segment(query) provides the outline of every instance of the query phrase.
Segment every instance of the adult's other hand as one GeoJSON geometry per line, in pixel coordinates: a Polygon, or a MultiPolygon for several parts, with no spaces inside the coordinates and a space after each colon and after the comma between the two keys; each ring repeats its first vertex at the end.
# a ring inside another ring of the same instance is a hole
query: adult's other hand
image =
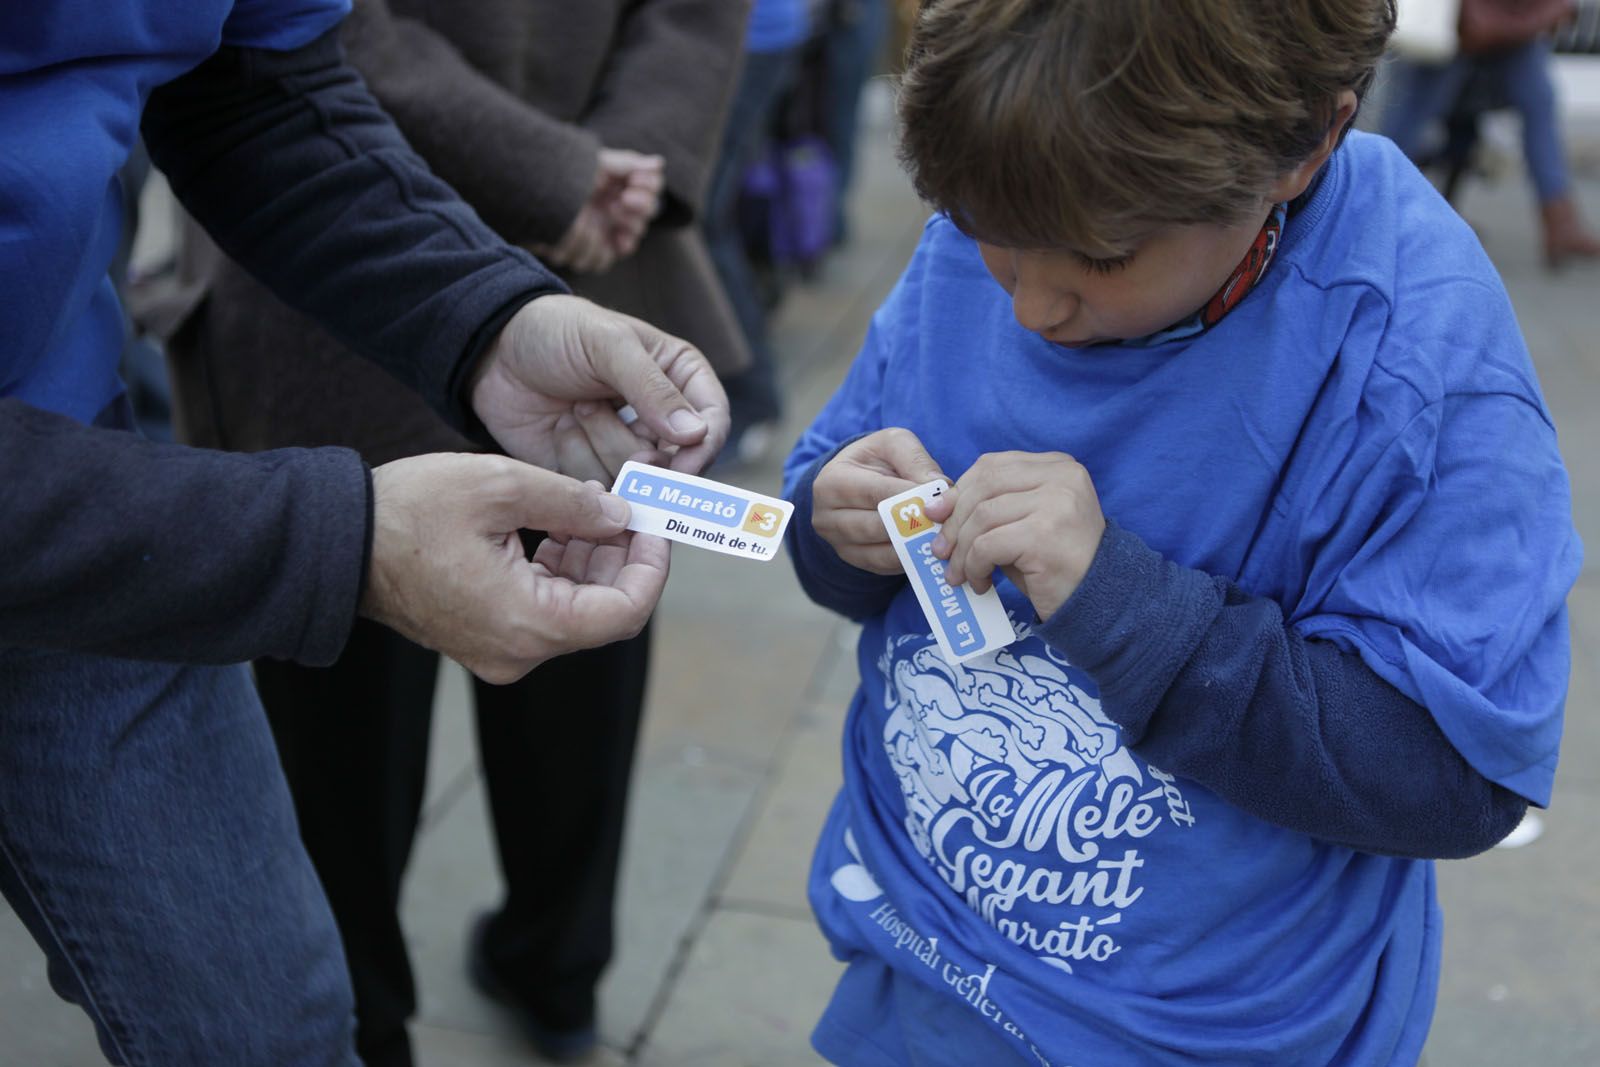
{"type": "Polygon", "coordinates": [[[653,610],[667,579],[670,546],[662,538],[627,533],[627,502],[567,477],[501,456],[436,454],[394,461],[374,469],[374,532],[371,563],[360,612],[418,643],[448,655],[491,684],[511,683],[545,660],[570,651],[602,645],[638,634],[653,610]],[[525,557],[519,529],[547,530],[552,535],[529,562],[525,557]]]}
{"type": "Polygon", "coordinates": [[[715,457],[729,434],[728,398],[704,356],[693,346],[642,321],[600,307],[579,297],[552,295],[529,301],[510,319],[477,368],[470,392],[474,410],[500,445],[519,459],[578,478],[610,481],[628,449],[686,473],[699,472],[715,457]],[[628,428],[616,411],[623,404],[630,405],[639,419],[628,428]]]}

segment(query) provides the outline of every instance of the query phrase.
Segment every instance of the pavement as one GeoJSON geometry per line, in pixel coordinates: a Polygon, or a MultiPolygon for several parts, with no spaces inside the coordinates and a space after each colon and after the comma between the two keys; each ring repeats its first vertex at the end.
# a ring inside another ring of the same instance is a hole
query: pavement
{"type": "MultiPolygon", "coordinates": [[[[844,707],[854,686],[853,627],[808,603],[784,561],[764,565],[680,547],[655,631],[654,667],[633,789],[622,878],[617,955],[601,989],[601,1067],[797,1067],[822,1063],[808,1047],[808,1032],[839,973],[809,915],[803,891],[810,850],[839,778],[838,743],[844,707]]],[[[1600,728],[1600,564],[1591,559],[1571,597],[1574,666],[1562,763],[1553,802],[1530,843],[1438,867],[1446,921],[1444,977],[1427,1055],[1431,1067],[1486,1067],[1510,1062],[1551,1067],[1591,1067],[1600,1062],[1600,728]]],[[[402,904],[421,995],[414,1035],[421,1067],[506,1067],[537,1062],[517,1039],[511,1022],[469,988],[462,966],[464,935],[473,916],[496,901],[499,886],[474,748],[465,674],[450,664],[442,670],[424,821],[402,904]]],[[[1572,477],[1578,525],[1591,547],[1600,544],[1600,265],[1549,274],[1539,264],[1530,192],[1515,164],[1468,185],[1461,206],[1505,276],[1555,417],[1572,477]]],[[[790,413],[779,441],[790,442],[834,388],[917,237],[925,213],[894,166],[881,101],[863,147],[849,243],[815,278],[791,288],[774,325],[790,413]]],[[[0,1067],[88,1067],[102,1062],[85,1016],[49,992],[42,956],[0,903],[0,1067]]],[[[1573,143],[1587,215],[1600,223],[1600,128],[1573,143]]],[[[782,450],[730,480],[775,491],[782,450]]]]}

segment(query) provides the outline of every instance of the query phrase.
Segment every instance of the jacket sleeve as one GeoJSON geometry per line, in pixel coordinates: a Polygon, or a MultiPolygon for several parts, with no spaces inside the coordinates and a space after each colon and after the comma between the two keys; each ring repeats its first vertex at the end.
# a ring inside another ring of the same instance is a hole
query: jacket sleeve
{"type": "Polygon", "coordinates": [[[506,245],[413,152],[343,57],[333,30],[308,45],[288,52],[224,47],[200,66],[151,94],[142,127],[153,159],[168,177],[175,193],[221,248],[292,306],[327,327],[346,346],[381,363],[460,430],[480,432],[463,396],[473,365],[507,319],[527,300],[565,288],[529,254],[506,245]]]}
{"type": "Polygon", "coordinates": [[[1461,858],[1487,849],[1513,829],[1527,808],[1526,799],[1480,774],[1448,740],[1429,711],[1378,676],[1359,656],[1295,632],[1273,600],[1248,595],[1227,581],[1171,562],[1111,522],[1083,583],[1055,615],[1039,627],[1040,637],[1089,673],[1098,687],[1102,710],[1120,726],[1129,746],[1168,772],[1192,779],[1241,809],[1274,824],[1363,851],[1431,858],[1461,858]]]}
{"type": "Polygon", "coordinates": [[[904,575],[883,575],[861,569],[843,560],[832,546],[817,533],[813,525],[813,486],[822,468],[847,446],[867,434],[861,433],[846,439],[798,473],[786,494],[795,506],[789,540],[790,555],[802,588],[815,603],[857,622],[885,611],[906,582],[904,575]]]}
{"type": "Polygon", "coordinates": [[[0,401],[0,580],[0,645],[71,650],[132,658],[224,664],[266,655],[322,666],[336,659],[354,619],[366,567],[371,505],[370,478],[356,453],[338,449],[297,449],[249,454],[221,453],[151,442],[131,432],[96,428],[8,399],[0,401]]]}
{"type": "Polygon", "coordinates": [[[750,9],[750,0],[633,0],[614,46],[605,77],[583,122],[608,146],[661,155],[665,161],[666,189],[660,223],[681,226],[699,215],[709,177],[719,152],[726,111],[740,68],[744,32],[750,9]]]}
{"type": "Polygon", "coordinates": [[[349,59],[413,146],[500,235],[517,244],[554,243],[564,235],[589,195],[595,179],[600,139],[595,133],[544,114],[473,68],[452,44],[422,21],[392,14],[385,0],[358,0],[340,35],[349,59]]]}

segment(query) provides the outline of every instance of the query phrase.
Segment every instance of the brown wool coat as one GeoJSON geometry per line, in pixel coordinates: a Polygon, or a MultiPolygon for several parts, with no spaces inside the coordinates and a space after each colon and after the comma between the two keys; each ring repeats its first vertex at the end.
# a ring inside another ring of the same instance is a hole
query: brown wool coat
{"type": "MultiPolygon", "coordinates": [[[[350,59],[419,153],[510,243],[556,243],[589,195],[600,145],[663,155],[666,162],[662,212],[634,255],[603,275],[565,275],[575,292],[688,339],[704,351],[720,374],[743,368],[750,356],[694,221],[719,147],[724,112],[738,72],[748,0],[358,0],[340,35],[350,59]]],[[[296,445],[352,447],[374,464],[417,453],[470,447],[403,386],[279,302],[187,226],[177,285],[149,304],[140,317],[166,340],[181,433],[194,444],[248,450],[296,445]]]]}

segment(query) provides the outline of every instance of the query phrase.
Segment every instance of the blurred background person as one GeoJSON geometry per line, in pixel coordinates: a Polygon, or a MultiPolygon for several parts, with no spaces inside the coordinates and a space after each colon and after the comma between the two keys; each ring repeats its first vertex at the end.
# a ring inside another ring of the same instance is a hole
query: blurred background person
{"type": "Polygon", "coordinates": [[[890,0],[828,0],[829,16],[825,32],[827,107],[825,114],[824,132],[837,168],[837,207],[834,239],[840,243],[848,238],[847,202],[855,172],[855,157],[863,89],[874,72],[879,68],[890,24],[890,0]]]}
{"type": "MultiPolygon", "coordinates": [[[[740,325],[721,288],[697,223],[735,76],[748,5],[738,0],[462,0],[445,6],[418,0],[357,0],[341,36],[349,57],[415,148],[507,241],[530,248],[559,270],[577,293],[689,339],[726,375],[750,362],[740,325]]],[[[595,987],[612,954],[615,888],[628,785],[646,680],[649,631],[635,639],[550,661],[510,687],[473,683],[479,746],[505,888],[503,903],[468,932],[468,965],[475,984],[514,1013],[541,1055],[556,1062],[584,1057],[597,1043],[595,987]]],[[[303,839],[321,877],[343,936],[356,995],[359,1051],[370,1067],[407,1067],[413,1060],[406,1024],[416,1008],[415,986],[396,909],[421,809],[438,656],[378,625],[361,620],[336,666],[322,670],[258,660],[255,675],[295,799],[303,839]]],[[[408,455],[473,448],[391,379],[282,304],[188,227],[175,286],[149,313],[166,335],[181,432],[194,443],[239,450],[326,445],[351,446],[373,465],[408,455]]],[[[564,458],[609,483],[613,473],[596,452],[564,458]]]]}
{"type": "Polygon", "coordinates": [[[739,197],[747,171],[766,149],[778,111],[797,73],[801,48],[808,38],[810,23],[806,0],[754,0],[746,32],[744,56],[706,198],[703,229],[722,284],[737,313],[752,362],[742,373],[722,376],[731,404],[732,428],[723,456],[725,463],[756,463],[769,451],[782,406],[768,330],[766,307],[747,251],[739,217],[739,197]]]}
{"type": "Polygon", "coordinates": [[[1571,259],[1600,257],[1600,239],[1586,226],[1572,190],[1563,141],[1558,103],[1550,72],[1551,32],[1574,11],[1570,0],[1462,0],[1459,52],[1442,64],[1397,54],[1389,62],[1382,129],[1416,164],[1425,164],[1438,154],[1439,127],[1471,87],[1481,89],[1488,100],[1515,108],[1521,120],[1523,155],[1536,194],[1543,256],[1552,269],[1571,259]]]}

